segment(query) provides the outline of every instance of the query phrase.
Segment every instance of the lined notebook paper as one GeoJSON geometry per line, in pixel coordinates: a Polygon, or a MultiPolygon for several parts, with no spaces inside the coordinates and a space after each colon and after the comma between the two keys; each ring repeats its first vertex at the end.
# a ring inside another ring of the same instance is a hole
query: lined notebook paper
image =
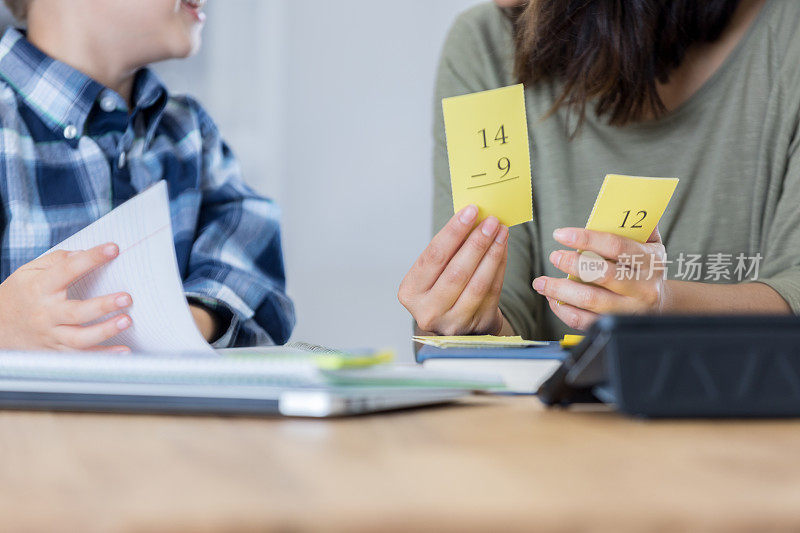
{"type": "MultiPolygon", "coordinates": [[[[427,370],[415,364],[378,364],[364,368],[350,368],[347,364],[338,369],[330,369],[326,363],[326,356],[280,347],[264,348],[261,355],[224,355],[190,354],[180,355],[144,354],[128,355],[85,353],[70,353],[0,352],[0,391],[14,390],[13,383],[30,381],[131,384],[135,383],[190,386],[259,387],[369,386],[374,387],[421,387],[471,389],[495,389],[503,387],[503,382],[496,376],[460,372],[427,370]]],[[[339,354],[343,357],[360,357],[339,354]]]]}
{"type": "Polygon", "coordinates": [[[185,297],[174,248],[166,181],[162,180],[50,250],[84,250],[109,242],[119,245],[120,255],[111,262],[93,271],[72,285],[68,291],[69,298],[83,300],[122,291],[132,295],[133,305],[126,311],[132,319],[132,326],[106,342],[105,345],[126,345],[136,352],[214,352],[195,325],[185,297]]]}

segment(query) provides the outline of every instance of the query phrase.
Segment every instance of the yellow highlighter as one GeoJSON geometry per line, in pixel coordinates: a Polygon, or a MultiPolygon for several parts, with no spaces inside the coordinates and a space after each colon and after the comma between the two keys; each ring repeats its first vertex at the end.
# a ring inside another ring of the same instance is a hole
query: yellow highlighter
{"type": "Polygon", "coordinates": [[[566,334],[563,339],[559,341],[561,347],[566,348],[570,348],[575,346],[581,343],[585,337],[581,335],[566,334]]]}
{"type": "Polygon", "coordinates": [[[319,369],[324,370],[336,370],[360,368],[365,368],[391,362],[394,358],[394,354],[390,349],[368,354],[362,355],[336,354],[338,353],[314,355],[314,362],[319,369]]]}
{"type": "Polygon", "coordinates": [[[309,363],[321,370],[337,370],[366,368],[392,362],[395,356],[393,350],[380,350],[372,352],[357,353],[350,353],[300,342],[295,342],[283,352],[280,348],[266,348],[267,352],[259,351],[259,348],[231,349],[225,356],[231,358],[252,358],[278,362],[299,363],[309,363]]]}

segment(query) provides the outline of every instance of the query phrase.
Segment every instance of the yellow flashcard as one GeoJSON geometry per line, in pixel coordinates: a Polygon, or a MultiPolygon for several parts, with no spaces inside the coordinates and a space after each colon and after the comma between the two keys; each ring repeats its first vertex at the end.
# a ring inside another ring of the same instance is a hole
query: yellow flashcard
{"type": "MultiPolygon", "coordinates": [[[[649,238],[657,226],[670,201],[679,182],[678,178],[659,178],[616,175],[607,175],[601,188],[587,223],[586,229],[610,233],[629,238],[644,244],[649,238]]],[[[578,277],[570,275],[569,279],[580,281],[578,277]]]]}
{"type": "Polygon", "coordinates": [[[454,205],[455,212],[472,203],[478,207],[480,220],[492,215],[509,227],[532,220],[532,193],[529,142],[523,84],[466,95],[442,99],[454,205]]]}
{"type": "Polygon", "coordinates": [[[607,175],[602,186],[585,229],[611,233],[632,239],[644,244],[652,234],[668,205],[679,182],[678,178],[657,178],[616,175],[607,175]]]}

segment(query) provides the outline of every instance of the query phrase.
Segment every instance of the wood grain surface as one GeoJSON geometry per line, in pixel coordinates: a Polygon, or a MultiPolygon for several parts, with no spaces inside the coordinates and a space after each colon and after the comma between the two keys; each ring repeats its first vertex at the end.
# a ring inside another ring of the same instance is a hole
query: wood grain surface
{"type": "Polygon", "coordinates": [[[475,397],[456,405],[347,419],[323,420],[148,416],[0,412],[0,531],[401,531],[418,530],[459,531],[516,530],[713,531],[800,530],[800,421],[652,421],[628,419],[602,409],[576,411],[544,410],[534,398],[475,397]]]}

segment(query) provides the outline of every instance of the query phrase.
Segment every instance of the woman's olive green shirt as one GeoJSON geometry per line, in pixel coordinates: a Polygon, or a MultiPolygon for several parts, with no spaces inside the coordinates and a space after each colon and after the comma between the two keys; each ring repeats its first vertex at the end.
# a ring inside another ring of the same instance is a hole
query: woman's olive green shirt
{"type": "MultiPolygon", "coordinates": [[[[749,259],[748,268],[758,265],[758,280],[772,287],[790,304],[795,313],[800,312],[800,134],[798,127],[800,103],[800,0],[769,0],[737,47],[707,83],[685,103],[661,119],[617,128],[591,114],[577,136],[570,141],[566,111],[542,120],[553,103],[554,91],[548,83],[525,88],[532,169],[534,221],[511,228],[508,263],[500,307],[516,331],[527,338],[558,338],[570,330],[547,308],[545,299],[532,291],[531,282],[537,275],[564,276],[546,260],[551,252],[559,247],[552,237],[554,228],[584,225],[606,173],[681,178],[678,189],[659,226],[670,260],[668,277],[681,279],[678,260],[695,261],[698,253],[718,265],[716,269],[705,267],[699,281],[737,283],[737,257],[749,259]],[[719,275],[728,269],[729,281],[719,275]]],[[[494,4],[483,4],[463,13],[455,22],[445,44],[438,74],[435,105],[434,200],[434,230],[438,231],[454,213],[441,105],[442,98],[516,84],[512,71],[513,48],[510,22],[494,4]]]]}

